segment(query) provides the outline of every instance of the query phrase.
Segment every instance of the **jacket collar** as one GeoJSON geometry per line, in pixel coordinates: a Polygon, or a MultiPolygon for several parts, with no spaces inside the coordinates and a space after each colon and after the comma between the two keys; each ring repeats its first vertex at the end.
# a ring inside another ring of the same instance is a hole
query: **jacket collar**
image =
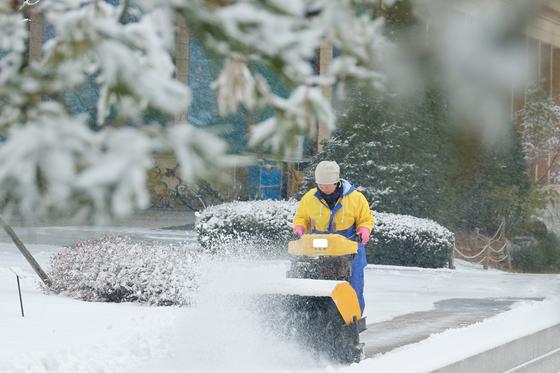
{"type": "MultiPolygon", "coordinates": [[[[341,197],[344,197],[348,195],[356,189],[354,185],[350,182],[348,180],[340,178],[340,183],[341,181],[342,190],[341,197]]],[[[316,190],[314,194],[317,198],[321,200],[322,199],[320,190],[317,187],[316,190]]]]}
{"type": "Polygon", "coordinates": [[[349,194],[356,189],[354,185],[352,183],[345,179],[340,179],[342,184],[342,195],[343,197],[349,194]]]}

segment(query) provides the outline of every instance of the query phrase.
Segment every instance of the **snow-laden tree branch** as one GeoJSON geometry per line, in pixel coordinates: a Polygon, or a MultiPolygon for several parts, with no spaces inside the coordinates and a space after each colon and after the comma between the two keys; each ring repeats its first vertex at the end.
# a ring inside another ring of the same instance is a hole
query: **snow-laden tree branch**
{"type": "Polygon", "coordinates": [[[251,144],[270,146],[277,153],[288,151],[295,136],[315,131],[317,120],[334,127],[333,112],[317,84],[333,84],[339,76],[352,75],[352,71],[368,71],[373,80],[381,80],[373,65],[376,43],[383,39],[379,31],[380,23],[366,14],[359,15],[353,1],[278,1],[126,0],[117,7],[103,1],[63,0],[50,2],[26,1],[18,9],[11,1],[0,0],[0,128],[7,139],[0,147],[0,205],[3,212],[33,216],[71,215],[99,219],[127,214],[135,209],[148,206],[146,175],[156,152],[173,152],[181,164],[181,173],[186,182],[217,176],[234,161],[224,141],[212,134],[184,123],[174,127],[162,127],[145,121],[144,113],[148,110],[169,119],[185,110],[190,101],[190,89],[174,78],[173,51],[173,25],[177,17],[182,17],[200,40],[226,62],[220,75],[213,86],[217,93],[220,112],[223,116],[236,111],[240,105],[249,110],[273,109],[277,115],[258,125],[252,135],[251,144]],[[43,45],[42,60],[27,63],[25,58],[28,33],[20,11],[26,6],[35,6],[53,27],[55,36],[43,45]],[[310,62],[324,38],[331,39],[352,62],[346,70],[339,67],[326,79],[318,80],[310,62]],[[93,77],[99,89],[96,114],[97,128],[91,129],[86,117],[73,112],[64,99],[93,77]],[[293,93],[287,99],[273,94],[265,79],[256,72],[257,65],[267,66],[293,93]],[[125,18],[132,6],[143,11],[131,21],[125,18]],[[346,25],[354,25],[345,34],[346,25]]]}
{"type": "MultiPolygon", "coordinates": [[[[397,73],[409,71],[399,63],[398,55],[385,53],[392,50],[383,34],[384,21],[376,15],[378,0],[123,0],[118,7],[103,1],[78,0],[25,1],[41,13],[54,29],[54,37],[44,44],[40,61],[26,59],[28,31],[20,10],[21,1],[0,0],[0,133],[7,139],[0,146],[0,211],[27,215],[74,215],[99,219],[124,215],[149,204],[145,176],[157,152],[172,152],[181,163],[181,173],[186,183],[219,175],[237,159],[228,154],[227,144],[215,134],[183,123],[175,127],[167,125],[188,107],[190,100],[189,88],[176,79],[173,65],[175,22],[182,18],[195,38],[225,64],[214,84],[220,113],[224,117],[242,107],[248,112],[270,110],[273,116],[254,126],[249,135],[249,146],[267,147],[278,154],[292,152],[296,139],[303,135],[313,136],[319,122],[334,129],[334,112],[321,87],[335,85],[340,89],[346,80],[353,79],[368,83],[379,89],[388,84],[380,67],[392,66],[397,73]],[[100,91],[95,112],[96,122],[72,111],[66,100],[93,78],[100,91]],[[325,40],[337,50],[330,70],[319,76],[311,62],[325,40]],[[260,72],[264,66],[287,88],[287,96],[276,95],[260,72]],[[146,112],[156,113],[168,123],[155,123],[146,119],[146,112]]],[[[452,85],[461,86],[462,67],[472,67],[462,54],[452,54],[461,60],[449,59],[446,35],[452,35],[444,30],[433,45],[438,48],[444,80],[448,77],[452,85]],[[460,67],[451,70],[449,64],[460,67]]],[[[494,50],[495,44],[483,44],[487,29],[482,30],[467,52],[477,57],[478,66],[487,66],[478,46],[494,50]]],[[[499,51],[489,55],[489,61],[511,61],[512,53],[499,55],[499,51]]],[[[496,86],[502,84],[516,69],[511,68],[500,75],[496,86]]],[[[479,96],[475,83],[467,90],[474,98],[479,96]]],[[[481,80],[497,74],[479,74],[478,70],[472,74],[481,80]]],[[[458,101],[465,101],[463,96],[457,94],[458,101]]]]}
{"type": "MultiPolygon", "coordinates": [[[[312,0],[304,1],[253,0],[243,1],[178,1],[170,3],[176,12],[185,19],[190,28],[199,37],[218,55],[226,59],[222,73],[213,86],[217,92],[219,109],[222,114],[235,112],[240,104],[249,109],[272,108],[277,115],[258,124],[251,135],[250,144],[270,146],[277,153],[284,154],[291,151],[297,137],[304,134],[312,136],[317,127],[311,124],[319,121],[333,130],[334,122],[329,103],[316,85],[331,85],[349,78],[367,79],[378,85],[382,85],[383,76],[379,71],[379,55],[387,44],[381,30],[382,21],[369,13],[373,8],[363,5],[370,2],[345,0],[339,1],[312,0]],[[324,40],[329,40],[341,54],[334,59],[333,68],[320,79],[310,62],[324,40]],[[292,90],[291,98],[279,97],[272,93],[265,80],[257,71],[257,66],[265,66],[292,90]]],[[[156,0],[143,0],[145,7],[157,6],[156,0]]]]}
{"type": "Polygon", "coordinates": [[[20,10],[22,10],[27,7],[32,7],[39,4],[42,0],[24,0],[19,9],[20,10]]]}

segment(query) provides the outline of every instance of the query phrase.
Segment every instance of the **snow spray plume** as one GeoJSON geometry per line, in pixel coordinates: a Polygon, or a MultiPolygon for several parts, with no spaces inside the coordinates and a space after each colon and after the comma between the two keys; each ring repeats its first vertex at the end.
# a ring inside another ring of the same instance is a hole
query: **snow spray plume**
{"type": "Polygon", "coordinates": [[[269,309],[259,300],[263,290],[267,288],[267,284],[284,279],[286,267],[284,262],[274,261],[261,261],[242,259],[235,256],[222,256],[208,260],[203,266],[199,292],[196,307],[184,317],[178,328],[178,335],[172,345],[176,346],[176,355],[172,360],[179,366],[195,370],[216,371],[255,371],[309,367],[317,367],[318,361],[300,346],[279,336],[273,329],[267,327],[266,321],[273,319],[270,315],[281,313],[280,309],[269,309]]]}

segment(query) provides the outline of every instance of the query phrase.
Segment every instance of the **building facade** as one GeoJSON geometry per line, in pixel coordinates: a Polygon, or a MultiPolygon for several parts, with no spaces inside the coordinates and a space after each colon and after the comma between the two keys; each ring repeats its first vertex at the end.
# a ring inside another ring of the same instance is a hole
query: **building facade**
{"type": "MultiPolygon", "coordinates": [[[[525,33],[526,38],[528,79],[524,92],[512,92],[512,116],[520,125],[520,119],[516,114],[526,105],[528,88],[535,85],[540,85],[546,94],[553,99],[556,105],[560,105],[560,0],[548,0],[542,2],[532,21],[528,26],[525,33]]],[[[559,183],[557,176],[560,172],[560,147],[548,152],[535,161],[529,162],[528,166],[530,175],[533,181],[540,184],[559,183]]],[[[555,124],[560,127],[560,122],[555,124]]]]}

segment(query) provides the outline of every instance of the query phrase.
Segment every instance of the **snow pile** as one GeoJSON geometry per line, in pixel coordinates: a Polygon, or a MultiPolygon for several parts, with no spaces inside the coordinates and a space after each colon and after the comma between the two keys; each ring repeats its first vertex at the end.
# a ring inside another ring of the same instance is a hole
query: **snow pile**
{"type": "Polygon", "coordinates": [[[55,254],[51,259],[51,269],[48,274],[53,282],[49,289],[55,292],[63,292],[72,297],[89,301],[118,302],[138,302],[153,305],[190,305],[193,301],[193,296],[198,287],[198,264],[200,260],[195,251],[183,246],[140,242],[134,242],[126,237],[107,237],[100,240],[82,241],[55,254]]]}
{"type": "MultiPolygon", "coordinates": [[[[252,201],[227,203],[207,208],[197,215],[196,229],[200,243],[207,250],[214,253],[259,255],[278,256],[286,253],[288,240],[294,239],[291,233],[292,222],[298,203],[293,201],[252,201]]],[[[376,219],[371,242],[366,247],[370,263],[427,267],[442,267],[446,265],[452,252],[454,236],[449,230],[433,221],[405,215],[374,212],[376,219]]]]}

